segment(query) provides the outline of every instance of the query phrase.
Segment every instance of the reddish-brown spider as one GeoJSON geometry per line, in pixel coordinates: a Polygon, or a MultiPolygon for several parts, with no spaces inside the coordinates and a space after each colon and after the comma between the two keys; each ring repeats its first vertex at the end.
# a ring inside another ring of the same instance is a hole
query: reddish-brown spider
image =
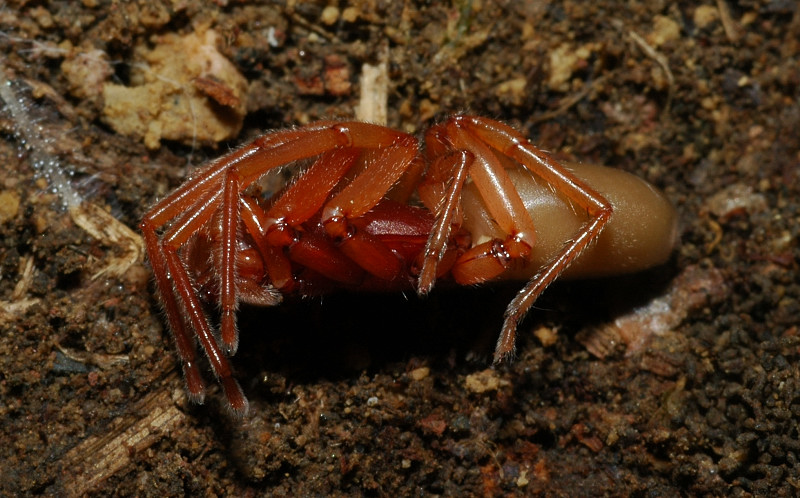
{"type": "Polygon", "coordinates": [[[426,295],[439,279],[467,285],[503,278],[528,280],[506,311],[494,358],[495,363],[513,354],[517,324],[545,288],[563,272],[575,277],[636,271],[665,261],[676,239],[674,210],[661,193],[631,174],[598,166],[562,165],[507,125],[486,118],[458,115],[427,130],[423,154],[414,136],[381,126],[359,122],[318,122],[301,128],[272,132],[211,163],[145,214],[141,227],[158,288],[181,359],[191,399],[201,402],[206,389],[197,365],[195,339],[200,343],[233,411],[244,414],[248,403],[232,374],[228,359],[237,349],[236,307],[239,301],[269,306],[279,303],[284,294],[317,294],[336,288],[371,290],[414,289],[426,295]],[[264,174],[295,162],[307,162],[304,172],[277,194],[265,200],[253,186],[264,174]],[[218,301],[221,316],[218,335],[204,312],[201,295],[218,301]]]}

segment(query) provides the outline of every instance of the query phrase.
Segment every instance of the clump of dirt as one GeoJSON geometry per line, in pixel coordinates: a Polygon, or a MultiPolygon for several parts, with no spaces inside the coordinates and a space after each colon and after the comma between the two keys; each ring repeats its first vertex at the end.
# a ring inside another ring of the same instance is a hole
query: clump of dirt
{"type": "Polygon", "coordinates": [[[247,82],[231,62],[217,51],[218,35],[211,29],[180,36],[172,34],[157,37],[153,50],[138,49],[131,64],[130,86],[108,83],[103,83],[103,120],[119,133],[143,141],[150,150],[158,148],[162,139],[177,141],[190,145],[198,143],[213,143],[233,139],[241,129],[245,114],[247,82]]]}

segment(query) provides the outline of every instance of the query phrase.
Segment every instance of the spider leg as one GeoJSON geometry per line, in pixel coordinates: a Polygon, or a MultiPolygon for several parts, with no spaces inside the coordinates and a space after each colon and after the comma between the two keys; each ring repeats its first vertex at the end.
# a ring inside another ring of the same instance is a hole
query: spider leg
{"type": "Polygon", "coordinates": [[[459,257],[451,272],[455,280],[462,285],[478,283],[497,277],[506,270],[516,261],[527,259],[535,242],[535,226],[521,198],[503,164],[484,137],[476,135],[466,121],[457,117],[452,119],[445,124],[444,138],[449,141],[452,149],[469,151],[474,157],[468,173],[485,204],[489,214],[500,229],[506,235],[505,239],[492,239],[478,243],[459,257]]]}
{"type": "Polygon", "coordinates": [[[550,261],[544,265],[543,270],[537,274],[523,287],[509,304],[504,314],[504,321],[502,331],[497,343],[494,355],[494,364],[501,362],[507,357],[513,356],[517,325],[545,289],[598,237],[610,217],[610,210],[594,217],[581,227],[577,235],[550,261]]]}
{"type": "Polygon", "coordinates": [[[317,156],[325,152],[340,148],[351,147],[359,149],[378,149],[399,147],[400,143],[410,140],[416,145],[416,140],[410,135],[373,124],[356,122],[319,122],[294,131],[292,139],[270,147],[262,147],[259,143],[262,139],[267,140],[269,135],[257,139],[246,149],[258,148],[257,153],[250,154],[237,160],[235,165],[239,172],[242,186],[250,185],[269,169],[299,160],[317,156]]]}
{"type": "Polygon", "coordinates": [[[360,154],[359,150],[351,147],[329,150],[321,155],[309,169],[303,174],[288,188],[281,195],[272,205],[266,214],[267,220],[272,221],[273,225],[267,228],[267,237],[275,237],[270,233],[297,226],[309,219],[320,210],[332,191],[354,164],[360,154]]]}
{"type": "Polygon", "coordinates": [[[220,272],[219,276],[220,284],[219,294],[221,315],[220,329],[222,342],[228,354],[234,354],[238,347],[238,333],[236,327],[236,312],[238,304],[237,293],[237,273],[236,268],[238,244],[237,239],[237,231],[239,220],[239,179],[236,169],[230,167],[225,176],[221,208],[221,239],[219,255],[219,264],[220,272]]]}
{"type": "Polygon", "coordinates": [[[176,189],[168,196],[156,203],[145,216],[140,226],[142,230],[151,230],[156,231],[183,213],[193,209],[202,204],[201,200],[205,194],[219,190],[223,184],[225,172],[231,168],[264,150],[275,147],[295,139],[303,134],[302,130],[286,130],[262,136],[250,144],[235,151],[215,161],[194,173],[191,178],[176,189]]]}
{"type": "Polygon", "coordinates": [[[468,170],[474,158],[468,151],[462,150],[437,157],[432,163],[428,173],[418,189],[423,201],[436,215],[436,220],[424,250],[422,269],[419,276],[417,293],[424,296],[432,290],[435,280],[441,273],[440,264],[447,250],[447,246],[460,204],[461,192],[467,177],[468,170]],[[450,177],[449,185],[445,180],[450,177]],[[446,189],[441,189],[447,183],[446,189]]]}
{"type": "MultiPolygon", "coordinates": [[[[372,154],[363,172],[326,204],[323,210],[322,222],[330,236],[336,240],[341,251],[365,270],[383,279],[390,280],[400,272],[401,264],[397,257],[377,239],[354,229],[349,219],[362,216],[377,204],[408,169],[418,154],[418,141],[411,135],[368,123],[352,122],[343,123],[321,122],[303,129],[306,133],[293,140],[265,151],[257,157],[244,158],[237,165],[243,184],[251,183],[265,172],[264,164],[282,164],[322,154],[319,164],[335,164],[341,162],[348,168],[353,158],[347,157],[346,149],[367,151],[371,149],[372,154]]],[[[295,196],[293,192],[304,192],[299,189],[287,191],[279,207],[277,216],[283,216],[282,222],[297,209],[296,223],[313,215],[315,211],[308,207],[305,199],[295,196]]],[[[342,175],[320,175],[307,172],[301,179],[307,176],[315,181],[324,180],[318,185],[313,184],[304,193],[316,196],[329,194],[332,187],[323,178],[334,178],[337,184],[342,175]]]]}
{"type": "Polygon", "coordinates": [[[409,135],[384,128],[379,132],[385,137],[378,137],[376,150],[361,173],[341,191],[325,204],[322,211],[322,223],[327,233],[336,241],[341,251],[366,271],[384,280],[392,280],[402,271],[402,264],[396,255],[377,238],[355,228],[349,220],[362,216],[375,207],[412,164],[418,153],[418,144],[416,139],[409,135]]]}
{"type": "Polygon", "coordinates": [[[155,231],[150,229],[142,229],[144,238],[154,275],[157,289],[164,307],[178,352],[181,358],[184,375],[190,397],[194,402],[203,403],[205,391],[205,384],[202,378],[197,365],[196,348],[187,330],[187,325],[182,317],[181,308],[176,299],[175,292],[171,283],[164,254],[155,231]]]}
{"type": "Polygon", "coordinates": [[[482,141],[506,156],[517,161],[534,174],[542,179],[586,212],[590,218],[581,226],[577,233],[551,261],[544,265],[542,270],[530,280],[511,302],[505,311],[503,328],[494,355],[494,362],[497,363],[513,354],[517,324],[524,316],[538,297],[600,234],[613,214],[613,207],[607,199],[570,172],[546,153],[533,145],[519,133],[510,127],[486,118],[461,116],[454,118],[482,141]]]}
{"type": "MultiPolygon", "coordinates": [[[[218,198],[215,188],[220,182],[227,165],[223,160],[204,169],[206,174],[199,175],[177,189],[173,194],[156,204],[145,216],[140,225],[143,234],[158,290],[162,300],[179,354],[182,360],[184,373],[190,395],[195,401],[202,402],[205,390],[205,386],[197,366],[196,350],[190,334],[191,329],[196,332],[196,326],[192,320],[187,321],[182,310],[201,310],[197,301],[191,302],[184,299],[179,286],[180,275],[176,275],[170,262],[168,241],[172,240],[172,251],[174,252],[211,217],[218,198]],[[172,225],[173,236],[159,240],[156,231],[181,212],[185,213],[172,225]],[[183,236],[175,241],[176,234],[183,236]]],[[[182,263],[177,266],[187,282],[189,280],[182,263]]]]}
{"type": "Polygon", "coordinates": [[[299,130],[289,130],[264,136],[252,144],[214,162],[198,172],[189,180],[179,187],[169,196],[156,203],[145,216],[140,225],[154,272],[156,284],[163,303],[182,359],[189,392],[197,401],[202,401],[204,386],[196,364],[196,354],[184,320],[171,282],[162,244],[158,239],[156,231],[177,217],[182,218],[174,223],[183,227],[188,235],[178,242],[179,246],[192,234],[197,232],[210,217],[218,202],[216,198],[220,187],[224,184],[226,173],[238,162],[251,156],[263,148],[274,147],[296,138],[302,134],[299,130]]]}
{"type": "Polygon", "coordinates": [[[178,249],[211,218],[220,201],[221,194],[213,192],[205,196],[204,203],[200,208],[178,219],[164,235],[160,248],[166,262],[166,266],[173,281],[175,292],[180,299],[192,329],[208,358],[215,374],[219,379],[231,408],[236,412],[242,414],[246,413],[248,404],[240,387],[233,377],[230,364],[217,343],[206,315],[185,266],[178,253],[178,249]]]}

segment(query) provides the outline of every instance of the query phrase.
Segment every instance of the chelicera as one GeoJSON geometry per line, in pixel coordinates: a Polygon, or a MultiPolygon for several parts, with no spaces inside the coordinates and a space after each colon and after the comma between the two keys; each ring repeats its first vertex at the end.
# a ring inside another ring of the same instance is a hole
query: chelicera
{"type": "Polygon", "coordinates": [[[145,214],[141,227],[158,289],[182,363],[188,390],[193,400],[202,402],[206,386],[199,371],[195,342],[200,343],[233,411],[244,414],[248,402],[233,376],[228,357],[237,350],[236,308],[239,302],[270,306],[280,303],[284,295],[319,294],[340,288],[374,291],[413,289],[423,296],[440,280],[466,286],[504,278],[528,281],[508,306],[494,355],[495,363],[513,355],[517,324],[546,287],[562,274],[575,277],[634,272],[667,260],[676,240],[675,212],[661,192],[629,173],[598,166],[560,163],[509,126],[487,118],[457,115],[427,130],[423,150],[414,136],[371,123],[322,121],[299,128],[272,132],[209,164],[145,214]],[[305,170],[279,192],[265,199],[254,185],[269,172],[300,161],[305,170]],[[220,309],[219,331],[212,327],[202,302],[209,299],[216,301],[220,309]]]}

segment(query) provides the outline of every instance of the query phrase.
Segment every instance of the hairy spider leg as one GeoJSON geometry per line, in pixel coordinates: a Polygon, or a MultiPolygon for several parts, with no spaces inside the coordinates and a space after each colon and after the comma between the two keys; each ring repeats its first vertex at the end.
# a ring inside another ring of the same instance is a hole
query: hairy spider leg
{"type": "Polygon", "coordinates": [[[460,202],[462,188],[466,180],[468,170],[474,158],[470,151],[443,152],[435,151],[428,147],[427,152],[434,155],[439,154],[432,162],[426,175],[419,186],[418,191],[423,202],[435,215],[435,222],[425,247],[422,266],[417,285],[418,295],[425,295],[432,290],[435,279],[450,269],[455,262],[454,258],[443,266],[442,262],[447,251],[453,229],[461,224],[460,202]]]}
{"type": "Polygon", "coordinates": [[[195,402],[202,403],[204,398],[205,390],[205,384],[202,378],[197,365],[197,358],[195,345],[186,330],[186,324],[182,316],[181,309],[172,288],[165,258],[159,247],[160,243],[154,230],[143,229],[144,240],[147,248],[156,283],[157,288],[167,316],[175,343],[182,362],[182,367],[190,398],[195,402]]]}
{"type": "Polygon", "coordinates": [[[477,117],[457,116],[451,120],[468,130],[473,135],[502,154],[516,161],[546,182],[586,212],[589,218],[582,226],[577,233],[518,293],[508,306],[504,315],[504,322],[494,355],[494,362],[498,363],[514,354],[516,329],[518,324],[539,296],[600,234],[613,214],[613,207],[607,199],[567,170],[549,155],[533,145],[523,136],[511,127],[489,119],[477,117]]]}
{"type": "Polygon", "coordinates": [[[239,222],[239,176],[236,168],[229,168],[225,176],[221,207],[220,205],[221,242],[217,256],[219,272],[220,325],[221,338],[227,354],[234,354],[238,348],[238,335],[236,327],[236,311],[238,306],[237,291],[237,273],[236,268],[238,243],[237,242],[237,230],[239,222]]]}

